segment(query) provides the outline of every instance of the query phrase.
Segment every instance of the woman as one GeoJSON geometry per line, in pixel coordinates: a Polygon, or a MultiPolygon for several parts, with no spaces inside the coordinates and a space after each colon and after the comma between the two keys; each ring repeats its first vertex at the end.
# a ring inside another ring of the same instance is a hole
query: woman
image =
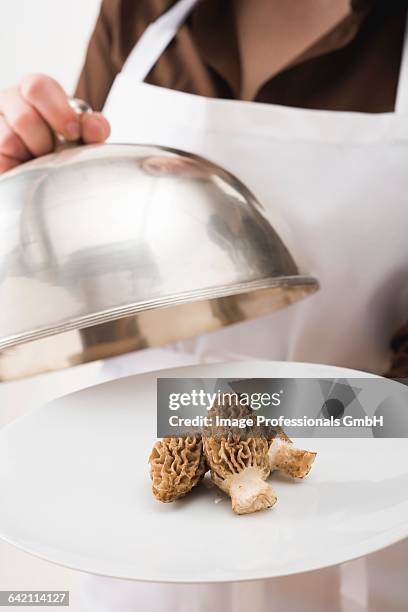
{"type": "MultiPolygon", "coordinates": [[[[408,152],[408,48],[405,26],[407,7],[406,1],[296,0],[178,0],[104,0],[76,93],[109,119],[114,141],[153,142],[186,150],[208,157],[239,176],[255,193],[291,251],[321,283],[321,291],[306,300],[261,320],[184,343],[180,348],[195,353],[199,359],[219,357],[222,351],[275,359],[290,359],[328,363],[378,372],[388,371],[393,360],[394,372],[403,377],[408,371],[407,328],[391,345],[400,352],[392,357],[390,346],[391,333],[406,320],[408,303],[404,288],[408,270],[408,247],[405,230],[408,220],[406,162],[408,152]]],[[[0,94],[0,169],[4,171],[33,156],[44,154],[52,148],[51,128],[73,140],[81,133],[84,142],[101,142],[109,136],[109,124],[98,111],[79,120],[68,107],[65,94],[54,80],[37,75],[0,94]]],[[[196,601],[197,610],[216,610],[217,598],[223,610],[249,609],[242,587],[201,588],[198,600],[192,591],[155,587],[142,609],[192,611],[179,601],[196,601]],[[163,589],[162,603],[156,599],[163,589]]],[[[245,587],[254,610],[272,610],[271,592],[279,609],[276,582],[245,587]]],[[[327,570],[331,588],[318,590],[324,598],[323,609],[334,609],[332,588],[338,572],[327,570]]],[[[286,604],[291,611],[307,609],[305,600],[286,604]]]]}
{"type": "MultiPolygon", "coordinates": [[[[254,324],[200,338],[199,343],[185,343],[182,348],[206,358],[223,351],[269,358],[332,363],[381,373],[389,369],[391,361],[389,338],[404,321],[406,306],[401,288],[406,274],[405,226],[404,185],[405,159],[402,153],[394,160],[408,107],[404,96],[406,79],[401,60],[405,30],[406,0],[389,3],[383,1],[259,0],[151,1],[105,0],[92,39],[76,93],[99,111],[104,107],[116,141],[156,142],[205,155],[238,175],[255,192],[295,257],[319,278],[322,288],[315,297],[254,324]],[[366,144],[360,158],[355,148],[366,144]],[[214,98],[226,99],[222,107],[214,98]],[[400,187],[396,198],[392,185],[400,187]]],[[[56,82],[42,75],[34,75],[0,94],[0,170],[4,171],[27,159],[51,151],[53,143],[50,127],[70,139],[77,139],[80,129],[85,142],[101,142],[109,136],[109,125],[100,113],[83,116],[81,124],[67,104],[66,95],[56,82]]]]}

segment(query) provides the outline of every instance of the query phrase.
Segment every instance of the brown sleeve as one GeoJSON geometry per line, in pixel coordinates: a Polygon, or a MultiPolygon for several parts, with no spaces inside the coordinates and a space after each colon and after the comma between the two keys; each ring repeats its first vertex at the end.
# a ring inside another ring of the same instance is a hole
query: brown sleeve
{"type": "Polygon", "coordinates": [[[75,95],[87,101],[94,110],[101,111],[116,74],[120,71],[121,65],[114,53],[114,40],[115,34],[120,28],[120,0],[103,0],[98,18],[88,46],[86,57],[80,76],[75,95]]]}
{"type": "Polygon", "coordinates": [[[391,346],[393,352],[393,356],[390,370],[386,374],[385,376],[393,378],[408,378],[408,322],[398,330],[392,339],[391,346]]]}

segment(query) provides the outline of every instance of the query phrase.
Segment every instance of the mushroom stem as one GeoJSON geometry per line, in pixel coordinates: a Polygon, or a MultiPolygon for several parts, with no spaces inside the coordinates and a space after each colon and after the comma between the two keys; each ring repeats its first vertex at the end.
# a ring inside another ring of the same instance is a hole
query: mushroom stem
{"type": "Polygon", "coordinates": [[[316,453],[297,448],[287,441],[280,438],[275,438],[270,445],[268,453],[271,471],[275,470],[279,470],[295,478],[303,478],[308,474],[315,459],[316,453]]]}
{"type": "Polygon", "coordinates": [[[259,469],[255,467],[248,467],[239,473],[232,475],[228,483],[228,492],[231,498],[233,511],[238,514],[245,514],[254,512],[269,508],[274,505],[277,499],[276,495],[270,485],[264,481],[259,469]]]}

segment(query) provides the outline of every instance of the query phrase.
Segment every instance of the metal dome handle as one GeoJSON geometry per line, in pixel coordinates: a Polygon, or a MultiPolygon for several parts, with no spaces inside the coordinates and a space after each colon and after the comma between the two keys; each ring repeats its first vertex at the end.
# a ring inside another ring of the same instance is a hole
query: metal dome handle
{"type": "MultiPolygon", "coordinates": [[[[69,106],[74,110],[77,115],[81,115],[85,113],[92,113],[92,108],[88,103],[81,99],[72,97],[68,99],[69,106]]],[[[55,132],[54,135],[54,142],[55,140],[54,150],[58,151],[75,146],[83,143],[81,138],[74,141],[68,141],[65,137],[60,134],[55,132]]]]}

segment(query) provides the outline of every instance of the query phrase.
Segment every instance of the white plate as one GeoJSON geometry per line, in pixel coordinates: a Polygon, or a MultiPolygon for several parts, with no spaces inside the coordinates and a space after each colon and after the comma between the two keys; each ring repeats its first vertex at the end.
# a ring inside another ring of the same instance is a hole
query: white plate
{"type": "Polygon", "coordinates": [[[56,563],[92,573],[139,580],[178,582],[233,581],[286,575],[333,565],[377,550],[408,536],[408,482],[407,441],[403,439],[316,439],[300,441],[307,448],[318,451],[318,456],[309,478],[295,483],[273,474],[271,481],[278,494],[278,502],[272,510],[240,517],[233,515],[227,496],[217,503],[218,489],[202,487],[174,504],[160,504],[151,495],[147,459],[155,438],[156,418],[156,376],[195,377],[271,377],[275,376],[322,377],[362,376],[359,372],[307,364],[255,362],[237,362],[180,368],[127,378],[90,388],[55,401],[0,430],[0,536],[27,551],[56,563]]]}

